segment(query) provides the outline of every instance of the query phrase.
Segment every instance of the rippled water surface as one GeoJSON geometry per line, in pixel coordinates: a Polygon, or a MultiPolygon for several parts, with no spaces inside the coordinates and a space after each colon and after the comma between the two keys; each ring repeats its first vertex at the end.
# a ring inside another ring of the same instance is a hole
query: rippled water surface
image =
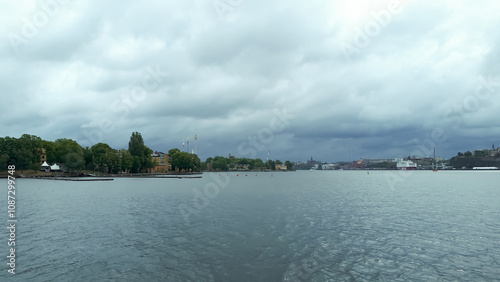
{"type": "MultiPolygon", "coordinates": [[[[294,281],[500,281],[500,172],[449,171],[404,173],[381,171],[324,171],[308,172],[230,174],[205,173],[202,179],[118,179],[104,182],[74,182],[22,179],[17,182],[16,276],[7,273],[8,228],[2,228],[0,241],[4,242],[0,281],[294,281]]],[[[6,195],[0,206],[7,218],[6,195]]]]}

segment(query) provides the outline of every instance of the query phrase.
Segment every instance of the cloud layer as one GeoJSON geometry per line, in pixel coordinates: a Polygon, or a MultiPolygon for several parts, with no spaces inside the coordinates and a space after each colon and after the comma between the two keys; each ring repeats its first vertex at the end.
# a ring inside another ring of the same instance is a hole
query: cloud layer
{"type": "Polygon", "coordinates": [[[104,141],[115,148],[126,148],[132,131],[141,132],[148,146],[159,151],[181,146],[186,137],[190,138],[190,150],[194,148],[194,134],[198,135],[197,149],[202,161],[208,156],[233,154],[242,157],[266,157],[269,150],[271,159],[304,160],[312,157],[325,161],[337,161],[358,158],[402,157],[410,153],[427,154],[426,148],[436,145],[439,155],[450,157],[463,150],[485,148],[496,142],[500,145],[500,121],[496,118],[500,91],[499,37],[495,29],[500,23],[497,13],[500,4],[495,1],[476,3],[461,1],[293,1],[270,2],[245,0],[116,2],[51,0],[3,3],[0,50],[0,85],[2,93],[0,132],[2,136],[18,137],[26,132],[46,139],[71,138],[85,146],[104,141]],[[277,124],[278,113],[287,112],[287,121],[277,124]]]}

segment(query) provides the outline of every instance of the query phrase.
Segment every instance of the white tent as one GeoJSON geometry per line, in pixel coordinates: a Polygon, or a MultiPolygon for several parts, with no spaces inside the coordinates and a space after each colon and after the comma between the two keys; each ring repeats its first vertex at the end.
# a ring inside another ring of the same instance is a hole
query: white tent
{"type": "Polygon", "coordinates": [[[60,168],[57,164],[53,164],[55,165],[50,166],[50,170],[53,171],[59,171],[60,169],[60,168]]]}
{"type": "Polygon", "coordinates": [[[41,166],[41,171],[49,172],[50,170],[50,165],[48,164],[47,163],[45,160],[41,166]]]}

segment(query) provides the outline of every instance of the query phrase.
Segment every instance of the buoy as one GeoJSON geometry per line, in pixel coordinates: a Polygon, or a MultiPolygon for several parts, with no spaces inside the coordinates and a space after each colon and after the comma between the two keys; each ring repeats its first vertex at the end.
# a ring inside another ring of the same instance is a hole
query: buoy
{"type": "Polygon", "coordinates": [[[244,176],[249,176],[247,174],[244,176]]]}
{"type": "Polygon", "coordinates": [[[239,174],[236,175],[239,176],[239,174]]]}

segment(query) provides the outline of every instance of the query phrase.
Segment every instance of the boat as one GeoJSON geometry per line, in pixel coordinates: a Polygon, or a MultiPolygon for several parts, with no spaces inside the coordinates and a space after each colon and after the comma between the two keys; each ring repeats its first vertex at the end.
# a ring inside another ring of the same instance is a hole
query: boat
{"type": "Polygon", "coordinates": [[[474,167],[471,169],[476,170],[499,170],[499,168],[497,167],[474,167]]]}
{"type": "Polygon", "coordinates": [[[316,168],[315,167],[311,167],[310,170],[311,171],[316,171],[316,168]]]}
{"type": "Polygon", "coordinates": [[[397,164],[396,166],[398,170],[416,170],[418,165],[410,160],[400,160],[397,164]]]}

